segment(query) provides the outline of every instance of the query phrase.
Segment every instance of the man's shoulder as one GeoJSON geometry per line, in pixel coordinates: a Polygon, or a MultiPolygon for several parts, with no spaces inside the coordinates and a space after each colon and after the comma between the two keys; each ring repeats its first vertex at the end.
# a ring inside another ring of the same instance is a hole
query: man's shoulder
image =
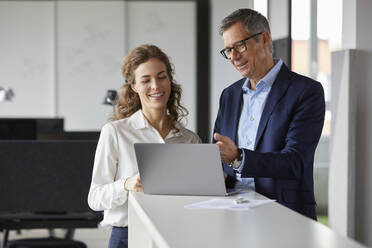
{"type": "Polygon", "coordinates": [[[291,81],[293,81],[294,82],[296,86],[301,87],[306,87],[321,86],[321,83],[307,76],[297,73],[293,71],[290,71],[291,75],[291,81]]]}
{"type": "Polygon", "coordinates": [[[322,84],[319,82],[311,78],[304,75],[302,75],[292,71],[289,71],[290,74],[287,95],[292,97],[295,96],[301,97],[305,95],[314,95],[324,94],[324,90],[322,84]]]}

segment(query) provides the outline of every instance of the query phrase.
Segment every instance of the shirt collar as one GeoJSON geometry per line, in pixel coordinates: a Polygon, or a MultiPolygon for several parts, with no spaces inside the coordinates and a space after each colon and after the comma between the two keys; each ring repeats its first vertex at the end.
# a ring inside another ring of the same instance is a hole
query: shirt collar
{"type": "Polygon", "coordinates": [[[133,114],[129,117],[129,121],[134,129],[139,129],[148,128],[149,126],[148,122],[144,116],[140,108],[138,111],[133,114]]]}
{"type": "Polygon", "coordinates": [[[178,132],[174,129],[173,128],[170,132],[170,134],[168,134],[168,137],[177,136],[186,136],[186,132],[184,127],[178,122],[177,123],[176,121],[175,126],[179,131],[178,132]]]}
{"type": "MultiPolygon", "coordinates": [[[[279,60],[274,60],[275,65],[270,70],[258,83],[257,86],[259,88],[264,86],[265,85],[269,86],[270,87],[272,86],[282,66],[283,62],[280,58],[279,60]]],[[[242,87],[242,88],[244,92],[248,92],[251,90],[248,84],[249,82],[249,78],[246,78],[246,79],[242,87]]]]}
{"type": "MultiPolygon", "coordinates": [[[[138,111],[133,114],[129,117],[129,120],[133,128],[138,130],[141,129],[150,128],[150,125],[147,120],[144,116],[141,109],[138,110],[138,111]]],[[[172,134],[167,136],[171,136],[181,136],[179,135],[185,136],[185,128],[178,122],[177,121],[175,125],[179,130],[179,132],[177,132],[174,129],[170,131],[170,134],[172,134]]]]}

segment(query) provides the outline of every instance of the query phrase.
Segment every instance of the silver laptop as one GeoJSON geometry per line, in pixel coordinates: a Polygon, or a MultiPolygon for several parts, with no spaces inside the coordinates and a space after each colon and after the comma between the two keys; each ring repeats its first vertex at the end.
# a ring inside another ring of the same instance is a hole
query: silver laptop
{"type": "Polygon", "coordinates": [[[221,196],[230,195],[239,191],[227,191],[225,185],[222,165],[221,164],[219,149],[216,144],[173,144],[151,143],[136,143],[134,146],[140,175],[144,193],[149,194],[182,195],[210,195],[221,196]]]}

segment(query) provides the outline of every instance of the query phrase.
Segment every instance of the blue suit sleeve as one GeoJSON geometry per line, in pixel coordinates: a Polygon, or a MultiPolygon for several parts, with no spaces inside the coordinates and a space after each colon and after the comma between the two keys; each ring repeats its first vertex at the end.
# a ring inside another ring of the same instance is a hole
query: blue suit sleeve
{"type": "MultiPolygon", "coordinates": [[[[236,180],[235,178],[235,174],[234,170],[225,163],[222,163],[223,169],[224,171],[227,175],[225,182],[227,188],[234,188],[236,180]]],[[[217,116],[214,127],[214,131],[212,135],[212,143],[216,143],[216,141],[214,138],[214,133],[221,133],[220,126],[220,121],[222,117],[221,108],[222,110],[223,102],[223,95],[225,91],[225,89],[221,94],[219,105],[219,108],[217,116]]]]}

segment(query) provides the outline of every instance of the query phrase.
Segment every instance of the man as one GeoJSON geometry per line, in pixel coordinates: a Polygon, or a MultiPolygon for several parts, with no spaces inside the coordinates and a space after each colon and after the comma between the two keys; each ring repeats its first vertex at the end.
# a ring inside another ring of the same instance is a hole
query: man
{"type": "Polygon", "coordinates": [[[313,187],[313,169],[314,153],[320,137],[324,121],[325,107],[323,88],[320,83],[291,71],[281,60],[274,61],[272,53],[272,44],[269,24],[265,17],[252,9],[239,9],[222,20],[220,30],[224,43],[224,49],[220,52],[241,74],[243,78],[226,88],[221,94],[219,109],[214,128],[214,140],[219,146],[221,157],[227,177],[226,182],[229,187],[252,187],[258,192],[304,215],[316,220],[314,192],[313,187]]]}

